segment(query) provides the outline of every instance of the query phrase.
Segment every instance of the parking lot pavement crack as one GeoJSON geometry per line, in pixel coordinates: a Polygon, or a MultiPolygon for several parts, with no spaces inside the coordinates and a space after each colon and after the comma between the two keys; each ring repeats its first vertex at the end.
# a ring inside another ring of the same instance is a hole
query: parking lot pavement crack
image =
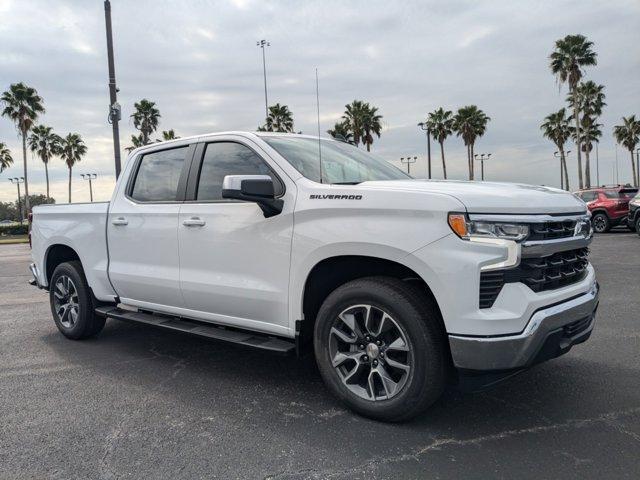
{"type": "MultiPolygon", "coordinates": [[[[447,447],[480,446],[487,442],[504,440],[522,435],[544,433],[557,430],[581,428],[596,424],[606,424],[618,429],[623,428],[615,422],[622,418],[640,413],[640,407],[636,407],[617,411],[604,413],[595,417],[579,419],[572,419],[562,422],[519,429],[506,430],[493,434],[464,439],[446,437],[442,438],[436,438],[429,444],[413,452],[385,457],[384,456],[369,460],[358,465],[342,470],[331,470],[315,471],[307,469],[291,472],[281,472],[277,474],[264,476],[265,480],[289,477],[318,478],[326,479],[347,476],[356,472],[372,469],[379,465],[396,463],[408,461],[419,461],[421,457],[431,452],[440,450],[447,447]]],[[[632,432],[624,431],[623,433],[630,434],[637,440],[639,436],[632,432]]]]}

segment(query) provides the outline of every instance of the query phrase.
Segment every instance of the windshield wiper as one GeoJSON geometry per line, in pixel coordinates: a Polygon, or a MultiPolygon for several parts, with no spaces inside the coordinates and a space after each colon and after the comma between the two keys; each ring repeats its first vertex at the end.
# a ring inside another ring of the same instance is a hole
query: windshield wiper
{"type": "Polygon", "coordinates": [[[357,182],[353,181],[355,182],[333,182],[332,185],[356,185],[361,183],[363,182],[357,182]]]}

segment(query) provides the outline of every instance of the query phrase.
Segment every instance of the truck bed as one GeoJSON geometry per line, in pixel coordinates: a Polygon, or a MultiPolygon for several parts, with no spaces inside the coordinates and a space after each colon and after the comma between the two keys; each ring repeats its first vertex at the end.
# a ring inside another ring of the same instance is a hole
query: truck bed
{"type": "Polygon", "coordinates": [[[39,279],[41,285],[48,286],[46,267],[47,255],[55,248],[68,247],[74,250],[80,258],[87,278],[94,291],[96,297],[104,300],[111,299],[115,295],[108,279],[107,273],[108,263],[108,252],[106,240],[106,225],[108,214],[109,202],[96,202],[92,203],[52,204],[34,207],[31,235],[33,248],[32,257],[35,263],[40,266],[39,279]]]}

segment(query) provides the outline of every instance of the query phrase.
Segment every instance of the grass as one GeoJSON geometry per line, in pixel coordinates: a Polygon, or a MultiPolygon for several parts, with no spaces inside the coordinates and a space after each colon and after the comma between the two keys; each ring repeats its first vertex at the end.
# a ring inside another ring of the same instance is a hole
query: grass
{"type": "Polygon", "coordinates": [[[1,236],[0,239],[0,244],[13,244],[28,243],[28,235],[8,235],[6,236],[1,236]]]}

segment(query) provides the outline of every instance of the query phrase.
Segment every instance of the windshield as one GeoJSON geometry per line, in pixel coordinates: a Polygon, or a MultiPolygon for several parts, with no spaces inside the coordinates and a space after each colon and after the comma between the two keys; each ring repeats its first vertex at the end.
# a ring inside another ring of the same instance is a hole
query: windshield
{"type": "Polygon", "coordinates": [[[321,140],[322,168],[322,180],[320,176],[319,147],[318,139],[302,137],[276,136],[263,136],[264,140],[290,163],[295,169],[308,179],[318,182],[336,184],[352,184],[373,180],[388,180],[407,179],[411,177],[384,160],[348,144],[330,140],[321,140]]]}

